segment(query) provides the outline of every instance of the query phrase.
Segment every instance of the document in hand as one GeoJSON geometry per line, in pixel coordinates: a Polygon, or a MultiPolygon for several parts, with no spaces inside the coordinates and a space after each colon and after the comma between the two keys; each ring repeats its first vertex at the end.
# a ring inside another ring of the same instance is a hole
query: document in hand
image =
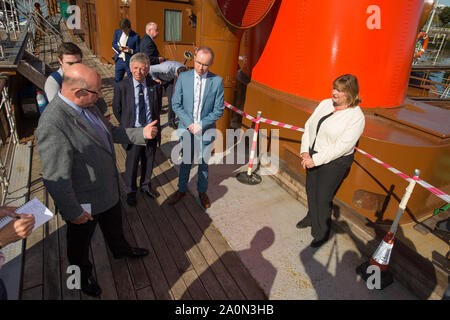
{"type": "MultiPolygon", "coordinates": [[[[16,210],[15,212],[19,214],[25,213],[26,214],[33,214],[35,217],[35,225],[33,231],[40,226],[51,219],[54,215],[49,209],[36,198],[34,198],[27,202],[16,210]]],[[[0,219],[0,229],[14,219],[8,216],[7,216],[0,219]]]]}

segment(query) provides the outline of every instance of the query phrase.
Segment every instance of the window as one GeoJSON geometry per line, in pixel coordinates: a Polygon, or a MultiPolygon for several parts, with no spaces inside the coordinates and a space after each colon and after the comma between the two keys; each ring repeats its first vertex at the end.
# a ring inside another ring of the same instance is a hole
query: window
{"type": "Polygon", "coordinates": [[[164,37],[165,41],[181,41],[181,31],[182,15],[182,11],[172,10],[165,10],[165,14],[164,37]]]}

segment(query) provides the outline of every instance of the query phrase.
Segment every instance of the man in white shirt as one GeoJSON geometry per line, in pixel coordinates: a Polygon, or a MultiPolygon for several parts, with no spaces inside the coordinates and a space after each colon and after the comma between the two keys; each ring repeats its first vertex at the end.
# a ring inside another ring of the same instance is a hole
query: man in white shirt
{"type": "Polygon", "coordinates": [[[153,65],[150,66],[150,71],[149,73],[152,79],[160,83],[164,89],[166,95],[168,99],[168,124],[170,128],[176,129],[175,119],[175,115],[172,108],[172,98],[174,86],[177,79],[180,73],[188,70],[185,65],[177,61],[171,61],[167,60],[159,64],[153,65]]]}
{"type": "Polygon", "coordinates": [[[204,208],[209,208],[211,204],[206,193],[208,186],[208,165],[204,158],[207,146],[214,141],[215,123],[222,115],[224,110],[224,94],[223,81],[221,77],[209,72],[209,69],[213,63],[214,54],[211,48],[205,46],[198,48],[194,59],[195,63],[194,70],[181,73],[177,81],[172,101],[173,110],[180,120],[178,125],[178,129],[181,135],[183,158],[180,168],[178,187],[179,189],[169,201],[170,206],[176,203],[186,194],[188,182],[194,154],[194,141],[200,142],[202,154],[199,158],[198,171],[198,180],[197,189],[199,193],[200,201],[204,208]],[[186,153],[191,155],[188,158],[185,162],[186,153]],[[204,133],[208,130],[208,134],[204,133]],[[214,129],[210,131],[207,129],[214,129]]]}
{"type": "Polygon", "coordinates": [[[115,63],[115,83],[121,81],[124,77],[125,72],[127,73],[127,77],[131,79],[132,75],[129,66],[129,61],[132,55],[140,51],[140,39],[138,34],[131,29],[131,22],[127,19],[122,19],[119,24],[120,29],[115,30],[112,46],[115,53],[114,59],[115,63]]]}

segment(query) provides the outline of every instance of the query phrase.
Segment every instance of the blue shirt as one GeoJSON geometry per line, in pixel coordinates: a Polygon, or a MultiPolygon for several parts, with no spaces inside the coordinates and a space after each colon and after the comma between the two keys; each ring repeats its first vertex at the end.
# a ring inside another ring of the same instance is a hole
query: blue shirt
{"type": "MultiPolygon", "coordinates": [[[[143,84],[143,90],[145,103],[146,117],[147,121],[146,124],[148,124],[152,121],[151,116],[149,101],[148,92],[148,90],[145,79],[142,83],[138,82],[133,76],[134,95],[135,99],[135,127],[142,127],[142,126],[139,121],[139,93],[140,89],[139,88],[139,84],[143,84]]],[[[155,89],[151,88],[152,92],[155,89]]]]}

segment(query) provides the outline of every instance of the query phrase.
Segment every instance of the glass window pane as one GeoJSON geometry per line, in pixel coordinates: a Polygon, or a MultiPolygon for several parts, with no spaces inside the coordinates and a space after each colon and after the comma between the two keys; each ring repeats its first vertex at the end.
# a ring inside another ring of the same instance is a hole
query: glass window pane
{"type": "Polygon", "coordinates": [[[165,10],[165,33],[164,38],[165,36],[165,41],[181,41],[181,23],[182,13],[181,11],[169,10],[165,10]]]}

